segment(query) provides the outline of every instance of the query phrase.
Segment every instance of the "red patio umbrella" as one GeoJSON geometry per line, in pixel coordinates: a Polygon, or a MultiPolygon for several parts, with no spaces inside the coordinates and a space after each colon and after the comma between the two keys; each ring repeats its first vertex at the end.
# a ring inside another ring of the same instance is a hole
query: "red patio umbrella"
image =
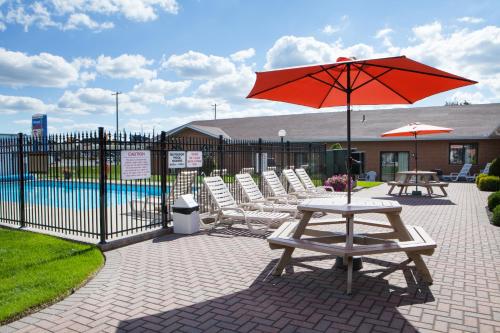
{"type": "Polygon", "coordinates": [[[414,194],[419,195],[418,188],[418,164],[417,135],[426,135],[446,133],[453,131],[452,128],[441,127],[430,125],[422,124],[417,122],[415,123],[411,123],[407,125],[381,134],[382,137],[389,137],[412,136],[415,138],[415,173],[416,189],[414,194]]]}
{"type": "MultiPolygon", "coordinates": [[[[285,102],[317,108],[340,106],[347,106],[348,179],[350,179],[352,162],[351,151],[351,140],[350,109],[351,105],[410,104],[429,96],[456,88],[477,83],[471,80],[442,71],[402,56],[384,58],[360,60],[341,57],[337,59],[337,63],[274,70],[265,72],[257,72],[257,79],[253,88],[246,98],[254,98],[285,102]]],[[[348,203],[351,203],[351,184],[348,180],[348,203]]]]}

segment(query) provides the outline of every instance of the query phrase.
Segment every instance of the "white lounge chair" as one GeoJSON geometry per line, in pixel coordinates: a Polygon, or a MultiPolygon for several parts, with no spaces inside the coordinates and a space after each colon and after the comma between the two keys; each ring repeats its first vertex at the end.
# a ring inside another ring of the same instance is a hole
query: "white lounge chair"
{"type": "Polygon", "coordinates": [[[487,163],[484,169],[479,172],[482,174],[489,174],[489,170],[492,163],[490,162],[488,163],[487,163]]]}
{"type": "Polygon", "coordinates": [[[337,197],[346,195],[340,192],[325,192],[327,191],[319,192],[316,190],[310,190],[306,189],[302,183],[293,170],[289,169],[281,171],[289,185],[291,190],[290,194],[293,194],[300,198],[328,197],[333,197],[333,196],[337,197]]]}
{"type": "Polygon", "coordinates": [[[297,207],[296,205],[280,203],[280,197],[271,197],[265,198],[259,188],[250,174],[246,173],[244,174],[238,174],[235,176],[238,184],[242,190],[244,196],[248,203],[254,204],[256,208],[265,211],[281,212],[285,212],[290,214],[296,217],[298,213],[297,207]]]}
{"type": "MultiPolygon", "coordinates": [[[[167,205],[170,204],[170,205],[181,195],[187,194],[192,192],[192,186],[195,178],[197,174],[197,171],[181,171],[177,176],[173,185],[170,189],[166,199],[167,205]]],[[[153,195],[155,196],[150,195],[143,198],[130,200],[130,205],[132,214],[140,214],[149,212],[154,214],[155,213],[161,213],[161,196],[153,195]]]]}
{"type": "Polygon", "coordinates": [[[222,176],[220,177],[227,175],[227,169],[213,169],[211,173],[210,172],[210,177],[218,176],[222,176]]]}
{"type": "Polygon", "coordinates": [[[246,174],[246,173],[251,175],[255,174],[255,168],[251,167],[246,167],[248,168],[242,168],[240,172],[240,174],[246,174]]]}
{"type": "Polygon", "coordinates": [[[316,186],[304,168],[297,168],[299,169],[295,169],[295,173],[306,189],[306,190],[311,191],[315,191],[321,193],[323,193],[327,191],[328,188],[331,191],[333,191],[333,188],[329,186],[319,185],[321,186],[316,186]]]}
{"type": "Polygon", "coordinates": [[[448,175],[444,175],[441,177],[445,180],[456,181],[454,182],[461,180],[459,179],[464,179],[468,181],[473,181],[475,176],[471,176],[469,173],[472,166],[473,165],[468,163],[463,165],[459,173],[451,173],[448,175]]]}
{"type": "Polygon", "coordinates": [[[275,171],[269,170],[271,171],[266,171],[262,173],[266,186],[267,190],[271,193],[271,197],[280,198],[281,202],[296,204],[298,204],[299,200],[298,196],[291,194],[287,193],[287,192],[280,180],[275,171]]]}
{"type": "Polygon", "coordinates": [[[257,234],[263,234],[272,226],[278,226],[290,219],[290,214],[286,213],[269,212],[265,212],[261,210],[250,210],[256,207],[252,204],[242,203],[238,205],[220,176],[214,177],[205,177],[203,181],[216,207],[217,214],[214,226],[218,223],[232,223],[238,221],[244,221],[251,232],[257,234]]]}

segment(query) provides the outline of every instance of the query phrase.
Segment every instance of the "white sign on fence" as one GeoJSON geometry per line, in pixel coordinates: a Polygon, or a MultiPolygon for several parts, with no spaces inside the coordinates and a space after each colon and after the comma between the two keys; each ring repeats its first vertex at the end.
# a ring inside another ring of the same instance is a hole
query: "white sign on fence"
{"type": "Polygon", "coordinates": [[[171,168],[185,168],[186,166],[186,152],[184,151],[169,151],[168,154],[168,167],[171,168]]]}
{"type": "Polygon", "coordinates": [[[124,180],[128,180],[145,179],[151,177],[151,155],[149,150],[125,150],[121,152],[121,178],[124,180]]]}
{"type": "Polygon", "coordinates": [[[187,158],[186,165],[187,163],[187,168],[198,168],[202,167],[203,163],[203,155],[202,151],[188,151],[187,154],[187,158]]]}

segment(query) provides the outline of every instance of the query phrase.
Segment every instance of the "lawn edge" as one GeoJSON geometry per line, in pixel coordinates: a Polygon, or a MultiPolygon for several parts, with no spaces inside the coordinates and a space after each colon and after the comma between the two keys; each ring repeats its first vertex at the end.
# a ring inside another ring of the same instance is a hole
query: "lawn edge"
{"type": "MultiPolygon", "coordinates": [[[[48,307],[61,301],[69,296],[73,294],[78,290],[83,287],[95,277],[102,270],[106,263],[107,259],[103,251],[96,245],[82,242],[75,241],[75,242],[83,244],[87,244],[93,246],[98,249],[104,259],[101,265],[94,271],[90,274],[79,284],[73,287],[67,291],[48,301],[38,305],[30,307],[23,311],[6,319],[0,321],[0,327],[4,326],[37,312],[38,312],[48,307]]],[[[61,238],[65,240],[72,241],[67,239],[61,238]]],[[[28,231],[24,230],[26,232],[32,232],[28,231]]],[[[50,234],[45,236],[51,236],[50,234]]]]}

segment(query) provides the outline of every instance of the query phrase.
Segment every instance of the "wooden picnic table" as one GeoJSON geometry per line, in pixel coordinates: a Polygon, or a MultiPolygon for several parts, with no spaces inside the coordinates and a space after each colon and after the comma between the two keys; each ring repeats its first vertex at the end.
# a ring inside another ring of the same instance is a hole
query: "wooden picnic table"
{"type": "Polygon", "coordinates": [[[395,181],[389,181],[387,184],[391,186],[389,190],[388,194],[392,194],[395,187],[399,187],[399,195],[402,195],[404,189],[407,194],[408,187],[419,186],[425,188],[430,196],[434,195],[433,187],[439,187],[445,197],[447,193],[445,189],[449,184],[445,182],[441,182],[436,172],[432,171],[414,171],[403,171],[397,172],[395,181]]]}
{"type": "Polygon", "coordinates": [[[408,259],[399,264],[402,268],[412,261],[425,282],[432,283],[432,278],[421,255],[431,255],[437,245],[421,227],[404,225],[400,216],[402,208],[398,202],[385,200],[379,200],[364,198],[353,198],[351,204],[347,204],[346,198],[311,198],[303,201],[297,208],[302,214],[300,221],[292,221],[284,223],[267,239],[271,249],[284,249],[282,256],[274,268],[272,274],[277,276],[281,275],[284,268],[290,262],[293,251],[297,248],[341,256],[347,265],[347,294],[352,292],[353,257],[358,256],[402,251],[407,253],[408,259]],[[366,225],[386,230],[383,232],[378,232],[354,234],[354,224],[366,225]],[[389,223],[363,219],[356,215],[374,213],[384,214],[387,218],[389,223]],[[328,220],[324,218],[313,220],[311,218],[315,212],[341,214],[342,218],[328,220]],[[346,232],[334,232],[322,229],[316,227],[333,224],[345,224],[346,232]]]}

